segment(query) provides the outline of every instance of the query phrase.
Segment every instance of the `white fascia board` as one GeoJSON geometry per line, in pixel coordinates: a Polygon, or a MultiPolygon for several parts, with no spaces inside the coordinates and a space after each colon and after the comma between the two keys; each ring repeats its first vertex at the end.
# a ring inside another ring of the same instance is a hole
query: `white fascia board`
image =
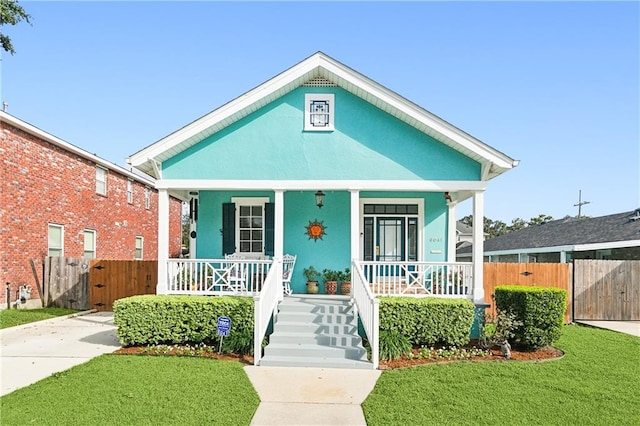
{"type": "Polygon", "coordinates": [[[101,158],[57,137],[0,110],[0,121],[5,122],[32,135],[88,160],[108,170],[116,172],[134,180],[153,187],[155,186],[155,181],[151,179],[132,172],[107,160],[101,158]]]}
{"type": "Polygon", "coordinates": [[[489,251],[485,251],[483,255],[487,256],[509,255],[516,254],[546,253],[554,252],[571,251],[575,251],[574,246],[572,245],[567,245],[565,246],[546,247],[534,248],[526,248],[505,250],[489,251]]]}
{"type": "Polygon", "coordinates": [[[640,247],[640,240],[629,240],[625,241],[620,241],[601,243],[597,243],[576,245],[574,251],[581,251],[600,250],[620,248],[635,247],[640,247]]]}
{"type": "Polygon", "coordinates": [[[133,166],[141,165],[190,138],[195,136],[216,124],[230,117],[266,97],[278,91],[290,82],[303,75],[314,70],[317,66],[317,61],[305,61],[274,77],[266,82],[229,102],[151,145],[132,155],[129,160],[133,166]]]}
{"type": "Polygon", "coordinates": [[[322,66],[330,72],[372,94],[399,111],[422,123],[455,142],[502,168],[509,169],[517,166],[518,162],[503,154],[457,128],[415,104],[357,72],[325,57],[322,57],[322,66]]]}
{"type": "Polygon", "coordinates": [[[355,180],[230,180],[197,180],[175,179],[163,179],[156,181],[156,187],[160,189],[179,190],[302,190],[324,191],[339,190],[379,191],[398,191],[453,192],[462,190],[477,191],[485,191],[487,183],[483,181],[457,181],[385,180],[373,180],[369,181],[355,180]]]}

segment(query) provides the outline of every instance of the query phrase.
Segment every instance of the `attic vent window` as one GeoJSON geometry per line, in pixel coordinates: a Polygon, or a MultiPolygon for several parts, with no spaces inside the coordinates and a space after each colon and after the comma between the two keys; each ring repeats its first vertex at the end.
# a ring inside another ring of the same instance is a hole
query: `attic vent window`
{"type": "Polygon", "coordinates": [[[305,95],[305,117],[304,130],[309,131],[330,131],[334,130],[334,118],[335,114],[334,101],[334,94],[321,94],[309,93],[305,95]]]}
{"type": "Polygon", "coordinates": [[[308,87],[336,87],[337,85],[329,80],[323,77],[316,77],[309,80],[305,83],[304,82],[303,86],[308,87]]]}

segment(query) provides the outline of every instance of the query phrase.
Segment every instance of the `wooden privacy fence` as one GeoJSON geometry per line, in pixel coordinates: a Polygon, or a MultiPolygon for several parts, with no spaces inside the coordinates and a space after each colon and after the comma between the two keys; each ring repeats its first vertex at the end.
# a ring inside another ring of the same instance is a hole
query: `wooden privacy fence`
{"type": "Polygon", "coordinates": [[[157,261],[121,260],[92,260],[90,264],[89,297],[90,308],[102,311],[111,311],[115,300],[135,295],[148,294],[155,294],[157,282],[157,261]]]}
{"type": "Polygon", "coordinates": [[[571,264],[555,263],[484,263],[483,269],[484,273],[484,283],[485,303],[490,305],[485,312],[489,315],[496,316],[495,304],[493,298],[496,286],[507,285],[517,285],[551,287],[559,288],[568,291],[568,296],[567,309],[565,313],[565,323],[572,323],[572,281],[571,264]]]}
{"type": "Polygon", "coordinates": [[[45,273],[43,302],[45,306],[49,306],[83,310],[90,309],[96,309],[100,311],[111,311],[114,300],[134,295],[155,293],[157,282],[157,261],[123,260],[90,260],[82,258],[58,257],[48,257],[45,262],[45,273]]]}
{"type": "Polygon", "coordinates": [[[574,319],[579,320],[640,320],[640,261],[624,260],[574,260],[574,319]]]}

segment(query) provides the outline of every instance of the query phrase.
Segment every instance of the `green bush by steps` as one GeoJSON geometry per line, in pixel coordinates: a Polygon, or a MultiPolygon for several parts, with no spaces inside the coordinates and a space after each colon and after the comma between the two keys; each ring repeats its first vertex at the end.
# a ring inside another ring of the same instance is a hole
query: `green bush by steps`
{"type": "Polygon", "coordinates": [[[117,326],[117,336],[122,346],[143,346],[165,344],[192,344],[196,343],[217,344],[220,338],[217,334],[217,321],[219,316],[228,316],[231,320],[230,336],[223,342],[230,352],[245,353],[253,349],[254,303],[253,298],[232,297],[142,295],[120,299],[114,302],[113,308],[115,325],[117,326]],[[239,348],[229,347],[237,339],[239,348]]]}
{"type": "Polygon", "coordinates": [[[452,345],[463,345],[469,342],[474,318],[474,305],[471,301],[464,299],[446,299],[440,298],[380,297],[379,311],[380,315],[380,332],[397,332],[407,337],[414,346],[441,344],[452,345]]]}
{"type": "Polygon", "coordinates": [[[499,311],[515,313],[516,319],[523,324],[514,330],[514,339],[512,343],[533,349],[549,345],[559,338],[561,333],[568,296],[567,291],[562,289],[546,287],[511,285],[513,286],[499,286],[495,288],[495,299],[496,307],[499,311]]]}

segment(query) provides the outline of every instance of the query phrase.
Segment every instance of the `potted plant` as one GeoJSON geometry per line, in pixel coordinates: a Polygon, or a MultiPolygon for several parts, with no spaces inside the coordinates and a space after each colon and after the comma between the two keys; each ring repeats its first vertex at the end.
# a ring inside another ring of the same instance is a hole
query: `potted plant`
{"type": "Polygon", "coordinates": [[[307,293],[312,294],[318,294],[318,278],[320,277],[320,273],[312,265],[308,267],[303,269],[303,274],[307,280],[307,293]]]}
{"type": "Polygon", "coordinates": [[[351,291],[351,273],[350,268],[346,267],[344,271],[340,273],[341,284],[340,289],[341,287],[341,294],[344,295],[350,295],[351,291]]]}
{"type": "Polygon", "coordinates": [[[324,269],[322,273],[323,278],[325,285],[326,293],[330,295],[336,294],[337,290],[337,282],[339,278],[340,274],[338,271],[329,269],[324,269]]]}

